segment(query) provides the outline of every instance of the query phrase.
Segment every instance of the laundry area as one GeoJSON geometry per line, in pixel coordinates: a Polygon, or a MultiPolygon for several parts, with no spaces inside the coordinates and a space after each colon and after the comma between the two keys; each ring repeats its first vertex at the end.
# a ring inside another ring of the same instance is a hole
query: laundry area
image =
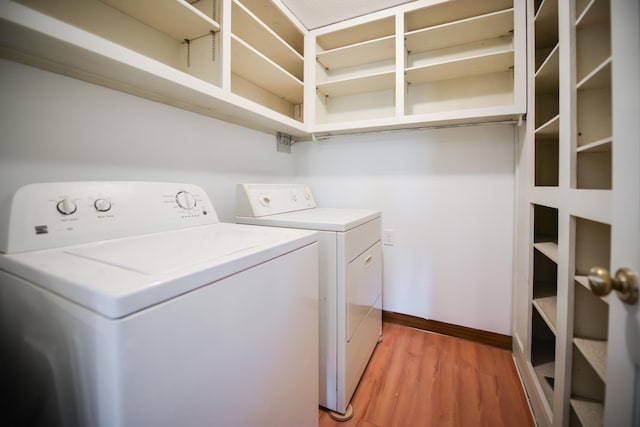
{"type": "Polygon", "coordinates": [[[364,406],[351,405],[367,366],[385,340],[385,325],[394,323],[509,351],[535,424],[542,426],[636,426],[640,409],[640,315],[633,291],[640,265],[640,187],[638,135],[640,131],[640,10],[637,3],[602,0],[447,0],[314,2],[299,0],[54,0],[0,0],[0,353],[9,356],[0,371],[4,394],[15,396],[2,404],[1,425],[294,427],[317,426],[320,413],[345,426],[364,406]]]}

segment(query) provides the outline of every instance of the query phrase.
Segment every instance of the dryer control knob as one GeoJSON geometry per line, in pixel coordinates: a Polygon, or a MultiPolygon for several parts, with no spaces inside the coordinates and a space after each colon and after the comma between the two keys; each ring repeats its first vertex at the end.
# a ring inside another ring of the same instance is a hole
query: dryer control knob
{"type": "Polygon", "coordinates": [[[94,205],[95,209],[100,212],[106,212],[110,210],[112,206],[109,200],[101,198],[96,200],[95,199],[94,205]]]}
{"type": "Polygon", "coordinates": [[[77,206],[74,202],[67,198],[66,198],[64,199],[63,199],[57,203],[56,207],[58,211],[59,212],[64,215],[70,215],[76,212],[77,208],[77,206]]]}
{"type": "Polygon", "coordinates": [[[176,194],[176,202],[181,208],[189,210],[194,208],[196,205],[196,201],[192,194],[186,191],[181,191],[176,194]]]}

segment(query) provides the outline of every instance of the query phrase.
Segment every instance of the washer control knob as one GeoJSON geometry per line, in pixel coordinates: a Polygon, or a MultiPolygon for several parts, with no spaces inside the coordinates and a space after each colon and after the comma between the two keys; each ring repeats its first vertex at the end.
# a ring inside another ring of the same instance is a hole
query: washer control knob
{"type": "Polygon", "coordinates": [[[64,215],[70,215],[76,212],[77,208],[77,205],[71,200],[67,198],[64,198],[57,203],[56,207],[58,211],[59,212],[64,215]]]}
{"type": "Polygon", "coordinates": [[[196,201],[193,195],[186,191],[181,191],[176,194],[176,201],[179,206],[184,209],[189,210],[193,209],[196,205],[196,201]]]}
{"type": "Polygon", "coordinates": [[[112,206],[110,201],[106,199],[102,198],[98,198],[100,199],[95,200],[94,205],[95,209],[100,212],[106,212],[110,210],[112,206]]]}

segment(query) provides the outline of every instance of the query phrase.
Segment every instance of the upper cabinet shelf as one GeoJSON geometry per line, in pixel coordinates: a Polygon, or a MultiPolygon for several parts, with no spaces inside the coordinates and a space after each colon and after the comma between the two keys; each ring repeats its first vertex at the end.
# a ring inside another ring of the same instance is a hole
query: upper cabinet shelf
{"type": "MultiPolygon", "coordinates": [[[[220,26],[214,19],[184,0],[101,0],[105,3],[133,18],[177,40],[191,40],[207,34],[212,31],[216,32],[220,30],[220,26]]],[[[210,2],[212,16],[215,7],[215,3],[210,2]]]]}
{"type": "Polygon", "coordinates": [[[394,118],[408,127],[445,123],[457,123],[514,119],[525,112],[525,75],[526,71],[524,5],[510,0],[457,0],[453,2],[420,2],[388,11],[375,14],[376,19],[368,21],[360,18],[312,31],[309,36],[315,37],[315,74],[316,102],[310,105],[315,122],[330,130],[332,123],[338,131],[347,131],[352,120],[354,129],[362,130],[363,121],[371,120],[371,129],[378,129],[379,119],[394,118]]]}
{"type": "Polygon", "coordinates": [[[298,79],[277,65],[248,44],[234,35],[232,35],[232,53],[231,57],[233,73],[263,88],[270,88],[271,91],[293,104],[300,104],[303,100],[303,83],[298,79]]]}
{"type": "Polygon", "coordinates": [[[340,47],[317,53],[317,60],[325,69],[330,70],[345,68],[381,61],[390,60],[394,60],[395,54],[395,36],[392,35],[384,37],[362,42],[347,46],[340,47]]]}
{"type": "Polygon", "coordinates": [[[453,51],[437,54],[432,57],[411,60],[414,66],[406,69],[406,79],[409,84],[414,84],[459,78],[508,71],[513,67],[513,51],[510,41],[506,43],[496,44],[487,48],[485,43],[477,43],[478,50],[472,52],[466,49],[463,53],[453,51]]]}
{"type": "Polygon", "coordinates": [[[393,72],[381,72],[383,73],[371,74],[364,76],[331,81],[317,84],[317,90],[324,95],[333,97],[351,95],[359,93],[374,92],[393,88],[395,83],[395,76],[393,72]]]}
{"type": "Polygon", "coordinates": [[[304,101],[304,50],[303,35],[287,18],[275,4],[267,0],[228,0],[231,4],[231,91],[255,103],[302,122],[302,105],[304,101]]]}
{"type": "Polygon", "coordinates": [[[233,0],[232,17],[232,32],[237,36],[262,54],[267,57],[300,80],[303,80],[304,64],[304,60],[303,56],[284,40],[274,31],[257,18],[258,17],[237,0],[233,0]]]}
{"type": "Polygon", "coordinates": [[[513,32],[514,23],[513,8],[462,20],[416,30],[405,33],[405,46],[410,53],[428,51],[459,45],[505,36],[510,36],[513,32]]]}

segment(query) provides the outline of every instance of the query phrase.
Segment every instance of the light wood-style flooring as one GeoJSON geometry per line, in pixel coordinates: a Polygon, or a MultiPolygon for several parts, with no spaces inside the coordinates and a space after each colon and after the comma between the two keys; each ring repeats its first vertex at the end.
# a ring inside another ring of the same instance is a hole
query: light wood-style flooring
{"type": "Polygon", "coordinates": [[[377,347],[352,400],[355,416],[348,422],[335,422],[324,410],[320,410],[319,427],[426,427],[463,426],[520,427],[535,426],[512,357],[511,352],[485,345],[389,323],[383,323],[383,341],[377,347]]]}

